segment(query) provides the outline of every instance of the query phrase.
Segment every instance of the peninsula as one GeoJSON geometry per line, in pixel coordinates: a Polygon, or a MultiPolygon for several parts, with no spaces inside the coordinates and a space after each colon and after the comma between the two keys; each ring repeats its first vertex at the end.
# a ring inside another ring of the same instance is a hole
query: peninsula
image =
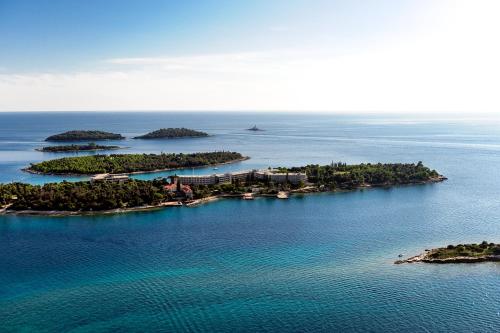
{"type": "Polygon", "coordinates": [[[446,263],[473,263],[491,261],[500,261],[500,244],[490,243],[484,241],[479,244],[467,244],[449,245],[446,247],[427,250],[422,254],[402,260],[397,260],[394,264],[413,263],[419,262],[445,264],[446,263]]]}
{"type": "Polygon", "coordinates": [[[141,136],[134,137],[134,139],[163,139],[184,138],[205,137],[209,136],[208,133],[203,132],[185,128],[164,128],[151,132],[141,136]]]}
{"type": "MultiPolygon", "coordinates": [[[[325,166],[311,165],[300,167],[241,171],[223,174],[201,175],[183,175],[146,181],[132,179],[123,174],[102,174],[91,177],[91,181],[53,183],[42,185],[33,185],[21,183],[0,184],[0,206],[6,214],[78,215],[98,212],[102,213],[149,209],[167,206],[190,206],[220,198],[241,198],[247,200],[259,196],[285,199],[290,195],[303,193],[346,191],[379,186],[389,186],[434,183],[447,179],[420,163],[413,164],[369,164],[347,165],[343,163],[333,163],[325,166]]],[[[240,157],[240,153],[199,153],[214,158],[203,162],[226,160],[229,156],[240,157]],[[224,158],[216,158],[217,154],[223,154],[224,158]]],[[[172,162],[172,156],[189,156],[194,154],[169,154],[161,158],[172,162]]],[[[96,160],[90,160],[87,166],[91,168],[95,165],[96,160]]],[[[107,164],[100,164],[105,170],[107,164]]],[[[103,160],[108,161],[106,157],[100,156],[103,160]]],[[[179,161],[191,160],[187,158],[179,161]]]]}
{"type": "Polygon", "coordinates": [[[47,146],[40,148],[36,149],[37,151],[44,152],[51,152],[53,153],[66,152],[93,151],[104,150],[112,150],[123,149],[124,147],[109,145],[99,145],[93,142],[87,144],[81,145],[74,145],[76,144],[69,145],[47,146]]]}
{"type": "Polygon", "coordinates": [[[85,130],[74,130],[58,134],[47,137],[44,141],[86,141],[109,140],[120,140],[125,138],[121,134],[117,134],[108,132],[101,131],[85,130]]]}
{"type": "Polygon", "coordinates": [[[39,163],[32,164],[23,171],[41,174],[76,175],[89,175],[105,173],[135,173],[148,172],[216,165],[241,161],[248,158],[239,153],[233,152],[221,151],[219,152],[193,153],[189,154],[176,153],[164,154],[127,154],[95,155],[72,157],[68,157],[44,161],[39,163]]]}

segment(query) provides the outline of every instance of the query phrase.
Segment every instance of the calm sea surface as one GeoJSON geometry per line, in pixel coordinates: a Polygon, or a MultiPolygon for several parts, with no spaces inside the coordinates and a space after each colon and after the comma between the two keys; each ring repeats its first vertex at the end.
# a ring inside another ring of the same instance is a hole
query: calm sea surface
{"type": "MultiPolygon", "coordinates": [[[[500,123],[494,120],[446,119],[422,120],[397,116],[386,117],[326,115],[199,113],[80,113],[0,114],[0,182],[20,181],[34,183],[61,181],[63,177],[29,175],[19,170],[30,163],[65,155],[38,152],[33,149],[44,145],[43,139],[52,134],[73,129],[100,129],[121,133],[129,137],[162,127],[189,127],[213,134],[210,138],[163,141],[126,140],[112,143],[131,147],[119,152],[184,152],[235,150],[251,157],[248,161],[223,167],[219,171],[332,162],[422,162],[450,178],[439,184],[293,197],[289,200],[258,199],[253,201],[225,200],[194,208],[172,208],[149,212],[87,217],[30,217],[0,216],[0,332],[38,331],[71,332],[161,331],[166,332],[368,332],[500,332],[500,263],[444,265],[392,265],[398,254],[414,255],[428,248],[455,243],[490,241],[500,243],[500,123]],[[256,133],[243,130],[255,124],[266,131],[256,133]]],[[[186,173],[212,173],[212,168],[182,171],[186,173]]],[[[136,176],[147,180],[167,173],[136,176]]]]}

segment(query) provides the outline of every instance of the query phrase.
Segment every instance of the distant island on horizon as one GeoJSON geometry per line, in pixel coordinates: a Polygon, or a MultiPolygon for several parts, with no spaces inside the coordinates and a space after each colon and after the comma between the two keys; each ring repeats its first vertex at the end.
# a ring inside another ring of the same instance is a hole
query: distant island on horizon
{"type": "Polygon", "coordinates": [[[163,129],[156,130],[148,133],[144,135],[134,137],[134,139],[164,139],[181,138],[185,138],[206,137],[210,134],[200,131],[198,131],[186,128],[161,128],[163,129]]]}
{"type": "Polygon", "coordinates": [[[50,152],[54,153],[65,152],[92,151],[105,150],[111,150],[126,149],[123,147],[112,145],[99,145],[93,142],[87,144],[77,145],[73,144],[69,145],[47,146],[40,148],[35,149],[41,152],[50,152]]]}
{"type": "Polygon", "coordinates": [[[46,138],[45,141],[63,141],[61,142],[68,141],[87,141],[110,140],[121,140],[126,138],[120,134],[112,133],[103,131],[93,130],[73,130],[53,135],[46,138]]]}
{"type": "Polygon", "coordinates": [[[259,128],[255,125],[253,127],[246,129],[249,131],[263,131],[263,130],[259,128]]]}

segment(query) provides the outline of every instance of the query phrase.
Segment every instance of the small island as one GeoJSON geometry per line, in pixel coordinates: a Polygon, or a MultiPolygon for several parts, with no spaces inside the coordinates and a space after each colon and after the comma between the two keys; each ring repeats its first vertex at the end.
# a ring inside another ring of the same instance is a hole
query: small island
{"type": "Polygon", "coordinates": [[[121,134],[117,134],[108,132],[101,131],[87,130],[74,130],[58,134],[47,137],[45,141],[65,142],[66,141],[87,141],[110,140],[120,140],[125,138],[121,134]]]}
{"type": "Polygon", "coordinates": [[[427,250],[422,254],[405,259],[395,261],[395,264],[412,263],[420,262],[429,263],[445,264],[448,263],[472,263],[492,261],[500,261],[500,244],[490,243],[484,241],[479,244],[474,243],[470,244],[449,245],[446,247],[427,250]]]}
{"type": "Polygon", "coordinates": [[[173,153],[167,154],[125,154],[95,155],[71,157],[49,160],[34,164],[23,170],[28,172],[42,174],[67,175],[91,175],[105,173],[135,173],[152,172],[186,168],[191,168],[209,166],[242,161],[248,158],[236,152],[221,151],[219,152],[214,152],[183,154],[177,154],[173,153]]]}
{"type": "Polygon", "coordinates": [[[171,206],[191,206],[221,198],[239,198],[250,201],[256,197],[267,197],[287,200],[291,195],[303,195],[309,193],[347,191],[377,187],[425,184],[443,181],[447,179],[420,163],[413,164],[369,164],[348,165],[344,163],[334,163],[327,165],[308,165],[302,167],[246,170],[221,174],[195,175],[179,175],[147,181],[137,180],[116,172],[151,169],[161,166],[177,167],[202,165],[244,158],[240,153],[217,152],[213,153],[146,155],[102,155],[60,159],[49,161],[39,170],[77,171],[87,174],[90,170],[104,173],[93,176],[89,181],[53,183],[42,185],[35,185],[20,183],[0,184],[0,213],[11,214],[74,215],[94,213],[110,213],[143,210],[171,206]]]}
{"type": "Polygon", "coordinates": [[[262,131],[264,130],[260,129],[255,125],[253,127],[246,129],[249,131],[262,131]]]}
{"type": "Polygon", "coordinates": [[[35,149],[41,152],[50,152],[52,153],[67,152],[94,151],[103,150],[112,150],[123,149],[124,147],[109,145],[99,145],[93,142],[87,144],[81,145],[74,145],[76,144],[69,145],[47,146],[40,148],[35,149]]]}
{"type": "Polygon", "coordinates": [[[187,138],[206,137],[210,134],[203,132],[185,128],[161,128],[163,129],[156,130],[152,132],[139,136],[133,138],[136,139],[164,139],[183,138],[187,138]]]}

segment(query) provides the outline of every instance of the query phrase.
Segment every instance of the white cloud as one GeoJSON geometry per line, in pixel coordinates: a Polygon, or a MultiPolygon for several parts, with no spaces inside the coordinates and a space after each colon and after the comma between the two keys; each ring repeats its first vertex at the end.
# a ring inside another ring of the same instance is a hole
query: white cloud
{"type": "Polygon", "coordinates": [[[496,19],[500,3],[492,0],[446,2],[445,11],[431,13],[439,23],[439,29],[426,30],[425,25],[414,38],[357,52],[329,53],[324,50],[283,50],[171,57],[122,58],[105,60],[109,68],[103,71],[64,73],[0,74],[0,110],[293,110],[342,111],[381,111],[444,112],[479,111],[499,112],[500,47],[496,41],[500,25],[496,19]]]}

